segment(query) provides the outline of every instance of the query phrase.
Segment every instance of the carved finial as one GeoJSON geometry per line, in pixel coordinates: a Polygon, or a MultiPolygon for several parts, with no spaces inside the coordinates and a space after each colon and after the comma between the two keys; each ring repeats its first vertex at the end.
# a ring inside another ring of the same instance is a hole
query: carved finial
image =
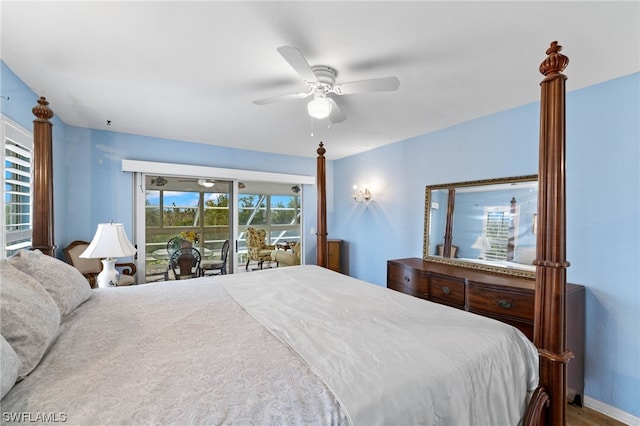
{"type": "Polygon", "coordinates": [[[541,64],[539,69],[541,74],[547,76],[561,73],[567,66],[569,62],[568,57],[559,53],[562,49],[562,46],[559,45],[557,41],[553,41],[550,46],[546,51],[547,57],[541,64]]]}
{"type": "Polygon", "coordinates": [[[38,101],[38,105],[32,108],[32,112],[38,119],[47,120],[51,119],[54,115],[53,111],[48,107],[49,103],[45,97],[40,97],[38,101]]]}
{"type": "Polygon", "coordinates": [[[324,156],[326,149],[324,147],[323,142],[320,142],[319,147],[317,150],[317,154],[320,156],[324,156]]]}

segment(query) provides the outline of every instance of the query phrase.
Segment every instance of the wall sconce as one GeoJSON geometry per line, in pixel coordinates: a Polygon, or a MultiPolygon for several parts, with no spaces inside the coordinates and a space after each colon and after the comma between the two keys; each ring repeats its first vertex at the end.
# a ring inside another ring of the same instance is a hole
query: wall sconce
{"type": "Polygon", "coordinates": [[[353,198],[355,202],[362,202],[366,205],[368,205],[372,200],[372,193],[366,188],[363,190],[358,191],[357,186],[358,185],[354,185],[353,187],[353,191],[352,198],[353,198]]]}

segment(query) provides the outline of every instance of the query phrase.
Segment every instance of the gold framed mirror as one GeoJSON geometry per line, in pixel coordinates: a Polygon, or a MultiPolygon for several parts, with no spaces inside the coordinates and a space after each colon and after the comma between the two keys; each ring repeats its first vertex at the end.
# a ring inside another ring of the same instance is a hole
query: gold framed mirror
{"type": "Polygon", "coordinates": [[[425,217],[423,255],[425,260],[493,272],[535,279],[536,232],[537,228],[538,175],[521,176],[433,185],[425,187],[425,217]]]}

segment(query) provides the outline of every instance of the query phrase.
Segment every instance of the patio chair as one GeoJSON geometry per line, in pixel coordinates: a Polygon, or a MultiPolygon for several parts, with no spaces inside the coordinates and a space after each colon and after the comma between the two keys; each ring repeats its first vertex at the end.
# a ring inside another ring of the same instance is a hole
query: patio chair
{"type": "Polygon", "coordinates": [[[221,250],[221,256],[220,260],[208,260],[202,261],[201,266],[201,276],[210,275],[223,275],[227,274],[227,261],[229,249],[229,240],[226,240],[223,244],[221,250]],[[213,271],[213,273],[208,274],[209,271],[213,271]]]}
{"type": "Polygon", "coordinates": [[[267,245],[265,242],[266,236],[266,232],[264,229],[260,229],[249,227],[246,230],[246,238],[248,250],[247,262],[245,268],[248,271],[250,261],[258,261],[258,269],[263,269],[263,265],[264,261],[271,261],[271,252],[276,249],[274,245],[267,245]]]}
{"type": "Polygon", "coordinates": [[[192,278],[200,275],[200,270],[201,254],[196,248],[190,247],[184,247],[178,249],[171,254],[169,262],[169,265],[173,273],[176,280],[192,278]]]}

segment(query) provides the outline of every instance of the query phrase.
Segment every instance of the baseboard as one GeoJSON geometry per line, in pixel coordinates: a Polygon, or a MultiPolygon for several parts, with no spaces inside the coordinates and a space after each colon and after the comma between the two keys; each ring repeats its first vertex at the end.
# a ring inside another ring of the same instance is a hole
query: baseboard
{"type": "Polygon", "coordinates": [[[632,416],[631,414],[616,408],[594,399],[584,395],[584,406],[599,412],[607,416],[631,426],[640,426],[640,417],[632,416]]]}

